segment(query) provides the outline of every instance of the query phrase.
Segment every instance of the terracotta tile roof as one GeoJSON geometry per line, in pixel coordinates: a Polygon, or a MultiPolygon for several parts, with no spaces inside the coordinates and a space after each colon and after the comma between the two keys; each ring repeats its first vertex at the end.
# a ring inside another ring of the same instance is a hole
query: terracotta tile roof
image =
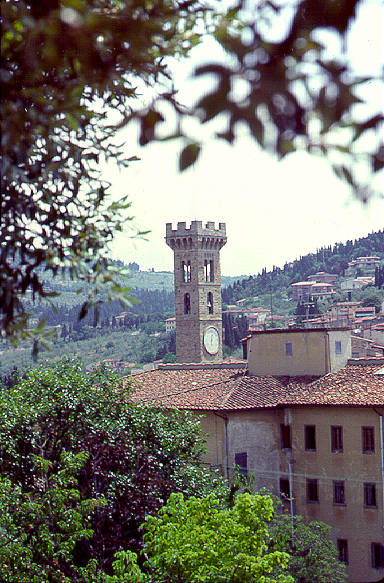
{"type": "Polygon", "coordinates": [[[283,406],[384,406],[384,374],[378,375],[374,373],[383,368],[383,363],[367,365],[362,364],[350,365],[339,371],[320,377],[293,377],[249,376],[245,370],[227,369],[158,370],[146,372],[136,376],[133,381],[136,388],[133,400],[163,407],[196,410],[215,410],[229,411],[260,408],[271,408],[283,406]]]}

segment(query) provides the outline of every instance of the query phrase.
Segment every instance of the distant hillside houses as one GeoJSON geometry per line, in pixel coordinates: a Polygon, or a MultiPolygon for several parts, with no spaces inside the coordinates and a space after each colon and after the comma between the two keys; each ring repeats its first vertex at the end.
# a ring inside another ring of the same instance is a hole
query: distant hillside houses
{"type": "Polygon", "coordinates": [[[343,291],[349,291],[358,290],[364,288],[365,286],[374,284],[374,277],[368,276],[358,276],[356,277],[351,277],[343,278],[340,282],[340,289],[343,291]]]}
{"type": "Polygon", "coordinates": [[[363,306],[361,302],[344,301],[346,302],[335,302],[325,313],[310,317],[301,320],[301,324],[307,324],[312,326],[317,325],[338,326],[348,326],[354,329],[370,327],[373,325],[380,323],[380,318],[377,317],[375,306],[363,306]]]}
{"type": "Polygon", "coordinates": [[[383,260],[378,256],[364,256],[362,257],[358,257],[349,262],[346,270],[345,271],[345,276],[356,276],[354,277],[363,276],[369,276],[374,277],[376,268],[382,266],[383,260]]]}
{"type": "Polygon", "coordinates": [[[339,286],[339,276],[322,271],[308,276],[306,281],[302,281],[291,284],[292,295],[292,299],[297,302],[302,301],[307,301],[312,298],[315,299],[321,299],[329,297],[335,294],[336,290],[339,286]]]}
{"type": "Polygon", "coordinates": [[[316,299],[322,299],[334,295],[338,290],[345,291],[351,291],[361,289],[368,285],[373,285],[375,282],[375,275],[378,269],[384,265],[384,260],[377,255],[358,257],[349,262],[344,276],[340,276],[322,271],[309,275],[305,281],[301,281],[291,284],[292,298],[295,301],[307,301],[311,298],[316,299]]]}
{"type": "MultiPolygon", "coordinates": [[[[234,318],[246,318],[249,331],[250,330],[263,329],[264,325],[272,319],[271,310],[266,308],[260,307],[249,307],[245,306],[241,307],[243,303],[242,300],[238,300],[235,305],[228,305],[226,310],[223,311],[223,316],[228,315],[234,318]]],[[[281,317],[275,315],[274,318],[278,317],[279,319],[281,317]]],[[[283,321],[286,318],[282,317],[283,321]]]]}
{"type": "Polygon", "coordinates": [[[165,320],[165,329],[166,333],[170,333],[175,330],[176,330],[176,318],[174,317],[170,317],[165,320]]]}
{"type": "Polygon", "coordinates": [[[323,282],[318,282],[315,280],[310,281],[303,281],[291,284],[292,294],[292,299],[295,301],[307,301],[311,298],[315,299],[323,299],[331,296],[335,294],[336,292],[334,284],[323,282]]]}

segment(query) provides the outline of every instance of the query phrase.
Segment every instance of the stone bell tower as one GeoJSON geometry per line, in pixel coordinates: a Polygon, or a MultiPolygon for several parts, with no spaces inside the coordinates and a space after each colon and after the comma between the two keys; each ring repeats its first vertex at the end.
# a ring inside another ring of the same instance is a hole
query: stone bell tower
{"type": "Polygon", "coordinates": [[[172,223],[166,223],[166,243],[174,251],[174,280],[176,323],[176,349],[177,361],[181,363],[202,362],[216,362],[222,360],[222,315],[221,292],[220,251],[227,241],[225,223],[219,223],[219,229],[215,228],[215,222],[207,222],[204,227],[201,221],[192,221],[189,229],[184,222],[178,222],[176,229],[172,229],[172,223]]]}

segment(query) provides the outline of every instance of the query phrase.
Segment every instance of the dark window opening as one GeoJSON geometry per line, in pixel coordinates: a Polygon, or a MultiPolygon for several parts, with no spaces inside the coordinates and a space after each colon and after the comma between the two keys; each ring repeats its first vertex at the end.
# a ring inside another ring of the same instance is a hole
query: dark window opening
{"type": "Polygon", "coordinates": [[[337,354],[341,354],[342,352],[342,345],[341,341],[335,341],[335,353],[337,354]]]}
{"type": "Polygon", "coordinates": [[[190,294],[188,293],[187,292],[184,296],[184,314],[190,314],[191,309],[190,300],[190,294]]]}
{"type": "Polygon", "coordinates": [[[338,559],[342,562],[346,564],[350,563],[349,562],[348,551],[348,541],[345,539],[337,539],[338,559]]]}
{"type": "Polygon", "coordinates": [[[283,449],[287,449],[291,448],[291,426],[289,425],[282,424],[280,425],[281,443],[281,448],[283,449]]]}
{"type": "Polygon", "coordinates": [[[247,476],[248,472],[247,467],[247,452],[242,452],[240,453],[236,453],[235,456],[235,465],[238,471],[238,473],[244,476],[247,476]]]}
{"type": "Polygon", "coordinates": [[[315,451],[316,449],[316,426],[312,425],[306,425],[305,428],[305,449],[311,451],[315,451]]]}
{"type": "Polygon", "coordinates": [[[293,354],[292,343],[290,342],[286,342],[285,345],[285,354],[291,356],[293,354]]]}
{"type": "Polygon", "coordinates": [[[207,298],[208,312],[209,314],[213,314],[213,296],[212,292],[210,292],[207,294],[207,298]]]}
{"type": "Polygon", "coordinates": [[[205,282],[213,282],[214,280],[214,265],[213,260],[205,260],[204,263],[204,278],[205,282]]]}
{"type": "Polygon", "coordinates": [[[345,504],[345,494],[344,481],[334,481],[333,483],[334,491],[334,495],[333,500],[334,504],[345,504]]]}
{"type": "Polygon", "coordinates": [[[374,427],[362,427],[362,449],[363,453],[371,453],[375,451],[374,436],[374,427]]]}
{"type": "Polygon", "coordinates": [[[375,568],[384,568],[384,545],[379,543],[372,543],[371,545],[372,561],[372,567],[375,568]]]}
{"type": "Polygon", "coordinates": [[[289,479],[285,478],[281,478],[280,481],[279,486],[280,492],[280,496],[284,498],[289,498],[290,496],[290,488],[289,479]]]}
{"type": "Polygon", "coordinates": [[[318,483],[317,479],[307,479],[307,501],[310,502],[317,502],[319,501],[318,490],[318,483]]]}
{"type": "Polygon", "coordinates": [[[183,282],[188,283],[191,281],[191,265],[190,261],[186,262],[182,261],[182,276],[183,282]]]}
{"type": "Polygon", "coordinates": [[[373,483],[365,483],[364,486],[364,505],[367,507],[376,507],[376,485],[373,483]]]}
{"type": "Polygon", "coordinates": [[[332,452],[342,452],[343,450],[343,427],[341,426],[331,426],[331,448],[332,452]]]}

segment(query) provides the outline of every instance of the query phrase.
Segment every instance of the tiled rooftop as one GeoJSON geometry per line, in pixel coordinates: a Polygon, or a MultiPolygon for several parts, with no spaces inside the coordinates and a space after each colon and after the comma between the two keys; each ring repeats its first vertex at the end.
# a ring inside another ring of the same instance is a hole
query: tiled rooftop
{"type": "Polygon", "coordinates": [[[230,411],[259,408],[271,408],[283,406],[384,406],[384,374],[375,374],[379,370],[384,369],[382,361],[375,363],[374,359],[368,364],[361,364],[357,358],[354,363],[337,372],[328,374],[322,377],[293,377],[249,376],[246,370],[221,368],[217,369],[161,370],[150,371],[135,376],[134,383],[137,388],[133,396],[133,400],[166,407],[194,410],[217,410],[230,411]]]}

